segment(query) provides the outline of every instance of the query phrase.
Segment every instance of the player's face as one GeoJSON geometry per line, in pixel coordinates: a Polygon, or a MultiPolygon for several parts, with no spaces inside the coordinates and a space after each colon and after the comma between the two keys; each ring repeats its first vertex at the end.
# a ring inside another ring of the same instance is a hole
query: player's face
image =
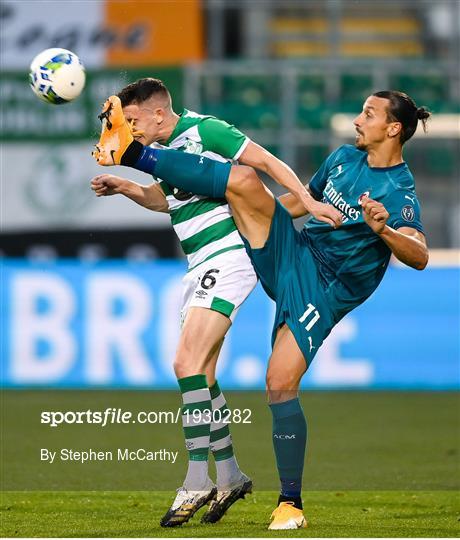
{"type": "Polygon", "coordinates": [[[139,133],[135,135],[135,139],[147,146],[160,139],[160,130],[163,118],[162,109],[160,108],[151,107],[150,101],[139,104],[133,104],[125,106],[123,110],[125,117],[131,124],[134,131],[139,133]]]}
{"type": "Polygon", "coordinates": [[[388,121],[387,108],[389,105],[389,100],[371,95],[364,103],[362,112],[354,119],[353,123],[356,130],[355,146],[360,149],[364,150],[368,150],[376,147],[390,137],[394,136],[395,131],[395,127],[397,123],[388,121]]]}

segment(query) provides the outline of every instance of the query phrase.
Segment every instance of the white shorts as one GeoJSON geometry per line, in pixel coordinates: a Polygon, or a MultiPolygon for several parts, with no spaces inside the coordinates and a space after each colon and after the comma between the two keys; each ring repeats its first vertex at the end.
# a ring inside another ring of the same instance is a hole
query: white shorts
{"type": "Polygon", "coordinates": [[[183,278],[184,290],[183,302],[181,312],[181,326],[190,307],[202,307],[220,312],[229,318],[233,322],[239,308],[254,288],[257,282],[257,277],[250,260],[244,248],[225,252],[211,259],[200,264],[195,268],[187,273],[183,278]]]}

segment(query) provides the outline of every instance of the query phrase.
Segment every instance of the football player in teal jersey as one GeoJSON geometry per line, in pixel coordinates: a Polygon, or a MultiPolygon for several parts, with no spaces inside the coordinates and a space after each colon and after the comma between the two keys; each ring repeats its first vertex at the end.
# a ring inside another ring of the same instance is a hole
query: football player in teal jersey
{"type": "Polygon", "coordinates": [[[424,129],[430,113],[423,107],[418,107],[410,97],[399,91],[381,91],[368,97],[354,123],[356,134],[355,146],[343,145],[329,156],[303,191],[295,184],[285,185],[292,192],[276,200],[250,168],[210,162],[193,156],[179,156],[168,151],[158,151],[143,147],[129,132],[129,125],[119,116],[120,106],[110,97],[103,110],[115,122],[109,130],[106,123],[94,155],[101,165],[119,163],[160,176],[178,188],[215,196],[225,196],[232,208],[235,221],[244,239],[248,253],[267,294],[276,301],[276,311],[272,339],[273,348],[267,371],[267,391],[273,419],[273,442],[281,485],[278,506],[273,513],[270,529],[294,529],[306,526],[301,499],[301,484],[306,444],[306,420],[298,399],[300,381],[325,338],[344,315],[367,299],[380,283],[392,254],[403,263],[418,270],[424,269],[428,261],[428,254],[413,177],[402,155],[403,146],[414,134],[420,119],[424,129]],[[313,214],[300,233],[294,228],[291,217],[313,214]],[[317,205],[322,203],[340,212],[340,219],[333,213],[327,214],[317,205]],[[113,133],[119,137],[115,143],[113,133]]]}
{"type": "MultiPolygon", "coordinates": [[[[189,461],[183,485],[177,490],[174,500],[160,522],[163,527],[177,527],[188,521],[200,508],[210,502],[208,510],[200,520],[205,523],[213,523],[219,520],[233,503],[252,490],[252,481],[240,470],[234,453],[229,424],[222,414],[228,405],[215,377],[216,365],[224,337],[229,329],[241,305],[257,283],[257,277],[233,218],[227,201],[223,198],[202,196],[176,189],[159,176],[149,185],[145,186],[114,175],[104,174],[94,178],[90,184],[97,196],[121,194],[150,210],[169,213],[172,224],[188,260],[188,271],[183,279],[184,291],[181,313],[181,331],[174,362],[174,368],[184,405],[184,413],[205,409],[214,411],[213,418],[204,416],[197,425],[190,425],[190,415],[183,414],[182,421],[189,461]],[[216,486],[208,475],[208,459],[211,452],[216,466],[216,486]]],[[[185,109],[179,114],[175,113],[169,91],[160,79],[144,78],[126,86],[118,94],[124,115],[139,142],[159,148],[170,148],[220,161],[262,165],[270,175],[297,179],[292,170],[233,126],[212,116],[204,115],[185,109]]]]}

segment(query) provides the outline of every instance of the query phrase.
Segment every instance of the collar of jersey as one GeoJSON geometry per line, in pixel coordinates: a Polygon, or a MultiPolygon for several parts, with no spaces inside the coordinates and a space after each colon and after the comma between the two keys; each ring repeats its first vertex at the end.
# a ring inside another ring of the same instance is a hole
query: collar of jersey
{"type": "Polygon", "coordinates": [[[393,171],[406,166],[406,162],[402,162],[393,166],[385,167],[372,167],[368,165],[368,167],[371,171],[376,172],[384,172],[393,171]]]}

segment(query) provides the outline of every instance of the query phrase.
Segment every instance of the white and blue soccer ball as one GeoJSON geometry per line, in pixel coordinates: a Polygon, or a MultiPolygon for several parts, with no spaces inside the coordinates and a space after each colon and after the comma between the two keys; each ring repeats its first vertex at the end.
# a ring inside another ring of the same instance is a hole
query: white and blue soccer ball
{"type": "Polygon", "coordinates": [[[81,93],[85,84],[85,72],[84,67],[77,55],[68,50],[60,48],[51,48],[43,51],[34,58],[30,67],[29,79],[30,85],[35,94],[42,100],[52,104],[60,104],[69,102],[77,98],[81,93]]]}

